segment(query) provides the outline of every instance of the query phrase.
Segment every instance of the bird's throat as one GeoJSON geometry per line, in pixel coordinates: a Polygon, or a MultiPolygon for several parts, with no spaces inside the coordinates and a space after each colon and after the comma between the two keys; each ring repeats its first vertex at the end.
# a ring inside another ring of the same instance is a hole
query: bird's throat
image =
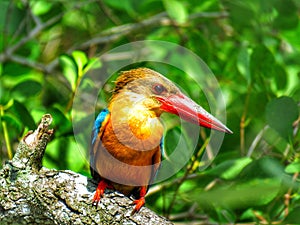
{"type": "Polygon", "coordinates": [[[163,133],[163,126],[160,121],[155,112],[149,109],[144,105],[142,101],[126,101],[126,98],[122,98],[124,99],[114,101],[109,107],[111,112],[111,117],[112,127],[115,134],[118,140],[123,144],[132,149],[140,150],[145,151],[153,149],[159,146],[163,133]]]}

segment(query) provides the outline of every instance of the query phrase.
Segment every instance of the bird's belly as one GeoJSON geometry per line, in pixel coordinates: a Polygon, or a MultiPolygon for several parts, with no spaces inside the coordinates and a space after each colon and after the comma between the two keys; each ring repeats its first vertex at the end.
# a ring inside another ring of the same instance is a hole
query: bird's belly
{"type": "MultiPolygon", "coordinates": [[[[95,170],[101,177],[119,185],[114,185],[115,188],[125,194],[126,192],[117,188],[125,186],[132,188],[139,186],[148,186],[150,182],[153,178],[156,171],[159,166],[160,160],[160,143],[163,133],[163,128],[161,124],[155,125],[155,129],[152,127],[154,131],[150,135],[145,138],[145,136],[141,137],[137,133],[132,131],[132,129],[125,128],[127,123],[117,122],[118,121],[113,122],[109,121],[102,137],[102,141],[97,148],[98,149],[95,156],[95,170]]],[[[152,125],[157,123],[152,121],[152,125]]]]}
{"type": "MultiPolygon", "coordinates": [[[[96,164],[97,170],[100,176],[113,182],[119,184],[130,186],[148,186],[151,178],[153,169],[152,160],[153,156],[157,149],[137,154],[130,151],[135,151],[126,149],[127,154],[121,154],[121,158],[119,154],[113,154],[108,151],[103,147],[100,152],[99,150],[101,160],[96,164]]],[[[119,148],[118,152],[121,150],[119,148]]]]}

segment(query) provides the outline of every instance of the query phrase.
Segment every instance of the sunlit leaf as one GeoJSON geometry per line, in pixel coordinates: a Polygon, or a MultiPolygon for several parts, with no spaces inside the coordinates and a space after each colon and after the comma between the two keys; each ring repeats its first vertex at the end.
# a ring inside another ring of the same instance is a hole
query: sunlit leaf
{"type": "Polygon", "coordinates": [[[85,53],[80,51],[74,51],[73,50],[72,55],[77,66],[78,71],[78,75],[81,76],[83,75],[83,69],[86,64],[87,64],[88,60],[88,59],[85,53]]]}
{"type": "Polygon", "coordinates": [[[288,173],[293,173],[291,174],[295,173],[299,173],[300,171],[300,162],[294,162],[290,164],[285,168],[285,172],[288,173]]]}
{"type": "Polygon", "coordinates": [[[212,169],[204,173],[210,175],[215,175],[224,179],[232,179],[236,177],[242,170],[245,166],[246,166],[252,161],[251,158],[245,157],[243,158],[234,159],[230,160],[227,160],[219,164],[215,167],[212,169]]]}
{"type": "Polygon", "coordinates": [[[188,14],[184,5],[182,1],[174,0],[163,0],[164,5],[169,16],[173,19],[179,23],[183,23],[186,22],[187,18],[188,18],[188,14]]]}
{"type": "Polygon", "coordinates": [[[84,73],[88,72],[91,69],[96,69],[101,67],[102,65],[102,64],[99,58],[91,58],[85,66],[83,72],[84,73]]]}
{"type": "Polygon", "coordinates": [[[30,3],[32,3],[32,10],[33,14],[38,15],[42,15],[46,13],[51,9],[52,5],[52,3],[48,1],[35,1],[30,3]]]}
{"type": "Polygon", "coordinates": [[[3,109],[6,110],[10,108],[12,105],[13,107],[14,101],[14,99],[10,99],[7,103],[7,104],[3,106],[3,109]]]}

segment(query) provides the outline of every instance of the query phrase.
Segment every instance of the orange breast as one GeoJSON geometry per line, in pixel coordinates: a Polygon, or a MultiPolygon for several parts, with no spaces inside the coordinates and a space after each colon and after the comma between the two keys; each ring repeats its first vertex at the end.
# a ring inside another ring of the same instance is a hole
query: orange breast
{"type": "MultiPolygon", "coordinates": [[[[96,169],[100,176],[109,180],[115,183],[130,186],[147,186],[155,174],[160,162],[160,143],[163,133],[163,127],[158,118],[150,112],[143,111],[143,113],[137,114],[129,114],[124,115],[126,109],[122,108],[122,110],[111,109],[111,117],[106,127],[102,137],[102,145],[98,147],[95,163],[96,169]]],[[[115,187],[119,187],[119,185],[115,185],[115,187]]]]}

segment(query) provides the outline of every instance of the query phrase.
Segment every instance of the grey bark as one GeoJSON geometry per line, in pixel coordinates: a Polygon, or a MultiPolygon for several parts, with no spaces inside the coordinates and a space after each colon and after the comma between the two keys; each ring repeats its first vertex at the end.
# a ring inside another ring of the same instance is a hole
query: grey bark
{"type": "Polygon", "coordinates": [[[143,207],[137,214],[131,215],[133,208],[131,199],[117,192],[106,192],[97,207],[92,205],[92,198],[97,185],[93,180],[71,171],[66,170],[60,171],[42,167],[42,160],[46,146],[53,132],[49,127],[53,118],[48,114],[43,117],[41,122],[36,131],[27,134],[20,142],[13,159],[5,163],[0,171],[0,224],[73,224],[173,224],[145,207],[143,207]]]}

